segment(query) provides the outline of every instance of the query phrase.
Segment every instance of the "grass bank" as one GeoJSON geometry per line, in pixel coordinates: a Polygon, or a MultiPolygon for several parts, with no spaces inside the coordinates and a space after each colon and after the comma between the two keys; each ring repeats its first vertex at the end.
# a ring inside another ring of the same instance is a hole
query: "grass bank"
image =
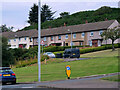
{"type": "Polygon", "coordinates": [[[120,75],[115,75],[117,76],[106,77],[101,79],[111,81],[120,82],[120,77],[119,79],[120,75]]]}
{"type": "MultiPolygon", "coordinates": [[[[101,58],[95,58],[84,60],[77,61],[65,62],[56,62],[52,63],[44,64],[41,65],[41,80],[44,81],[62,80],[65,80],[67,78],[65,72],[65,66],[69,64],[71,67],[71,78],[81,77],[86,76],[92,75],[105,74],[118,72],[118,57],[117,59],[118,53],[117,54],[118,50],[117,48],[117,51],[111,52],[111,50],[107,50],[106,52],[106,50],[102,52],[101,51],[94,53],[90,53],[88,56],[88,54],[86,55],[84,53],[82,57],[88,57],[86,56],[91,57],[89,56],[93,57],[96,56],[96,57],[105,56],[101,58]],[[92,56],[91,54],[92,54],[94,55],[92,56]]],[[[17,82],[31,82],[38,81],[38,69],[37,64],[35,65],[19,68],[13,68],[13,70],[16,74],[17,80],[17,82]]]]}

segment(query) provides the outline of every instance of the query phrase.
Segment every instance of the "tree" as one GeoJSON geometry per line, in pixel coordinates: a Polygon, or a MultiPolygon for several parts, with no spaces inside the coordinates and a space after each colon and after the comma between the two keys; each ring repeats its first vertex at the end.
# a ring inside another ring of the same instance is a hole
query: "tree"
{"type": "Polygon", "coordinates": [[[115,49],[114,46],[114,42],[115,40],[120,38],[120,28],[116,27],[115,27],[111,29],[109,29],[105,31],[101,34],[101,37],[106,40],[109,39],[113,40],[112,41],[112,51],[116,50],[115,49]]]}
{"type": "Polygon", "coordinates": [[[31,6],[31,10],[29,12],[29,17],[28,24],[29,22],[32,26],[34,23],[38,23],[38,7],[35,3],[32,8],[31,6]]]}
{"type": "Polygon", "coordinates": [[[69,15],[71,13],[67,12],[62,12],[61,14],[60,12],[60,17],[64,18],[65,17],[69,15]]]}
{"type": "Polygon", "coordinates": [[[56,11],[54,12],[52,12],[50,7],[49,6],[45,4],[45,6],[44,4],[41,8],[41,16],[42,22],[49,21],[49,20],[53,20],[54,19],[53,15],[54,15],[56,11]]]}
{"type": "Polygon", "coordinates": [[[0,30],[3,32],[11,32],[12,31],[14,27],[10,26],[12,27],[7,27],[5,24],[0,26],[0,30]]]}
{"type": "Polygon", "coordinates": [[[3,37],[1,37],[0,38],[2,38],[2,66],[7,67],[14,63],[14,59],[13,55],[8,49],[7,38],[3,37]]]}
{"type": "MultiPolygon", "coordinates": [[[[50,7],[49,6],[45,4],[46,5],[42,5],[41,10],[41,21],[42,23],[46,21],[53,20],[54,19],[53,14],[55,14],[55,12],[52,12],[50,7]]],[[[28,23],[31,23],[29,24],[34,25],[38,23],[38,7],[35,3],[32,8],[31,6],[31,10],[29,12],[29,18],[28,23]]]]}

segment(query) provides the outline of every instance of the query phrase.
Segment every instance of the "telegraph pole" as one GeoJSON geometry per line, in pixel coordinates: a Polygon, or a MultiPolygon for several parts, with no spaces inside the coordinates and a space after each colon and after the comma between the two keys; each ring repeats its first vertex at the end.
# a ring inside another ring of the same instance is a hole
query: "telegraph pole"
{"type": "Polygon", "coordinates": [[[40,83],[41,79],[41,63],[40,52],[41,50],[40,49],[41,35],[41,5],[40,0],[38,2],[38,80],[40,83]]]}

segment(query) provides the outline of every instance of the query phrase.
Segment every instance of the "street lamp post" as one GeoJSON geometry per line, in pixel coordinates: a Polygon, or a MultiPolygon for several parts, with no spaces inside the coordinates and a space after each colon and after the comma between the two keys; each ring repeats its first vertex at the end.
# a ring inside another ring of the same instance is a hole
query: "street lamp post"
{"type": "Polygon", "coordinates": [[[40,49],[41,35],[41,7],[40,3],[41,5],[40,0],[38,2],[38,80],[40,83],[41,79],[41,63],[40,52],[41,50],[40,49]]]}
{"type": "Polygon", "coordinates": [[[72,31],[70,30],[69,29],[67,30],[71,32],[71,48],[72,50],[72,31]]]}

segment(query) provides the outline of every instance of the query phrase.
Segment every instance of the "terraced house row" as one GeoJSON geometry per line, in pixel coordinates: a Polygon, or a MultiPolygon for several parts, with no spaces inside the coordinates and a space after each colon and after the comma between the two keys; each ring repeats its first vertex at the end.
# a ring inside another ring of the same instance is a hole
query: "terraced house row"
{"type": "MultiPolygon", "coordinates": [[[[56,28],[42,29],[41,32],[41,40],[45,41],[44,42],[44,45],[47,46],[53,45],[58,46],[70,46],[71,44],[76,46],[77,45],[88,45],[98,47],[96,46],[101,46],[103,44],[111,44],[111,40],[107,40],[107,41],[102,39],[100,35],[101,35],[103,31],[114,27],[119,26],[119,24],[117,20],[107,20],[109,21],[104,21],[92,23],[78,24],[80,25],[65,26],[56,28]],[[72,38],[71,37],[72,34],[72,38]],[[71,42],[72,39],[72,43],[71,42]]],[[[36,30],[29,30],[25,31],[11,32],[6,32],[2,33],[3,36],[8,38],[8,43],[10,46],[10,48],[27,48],[33,47],[38,45],[38,31],[36,30]]],[[[118,43],[119,40],[116,40],[115,43],[118,43]]]]}

